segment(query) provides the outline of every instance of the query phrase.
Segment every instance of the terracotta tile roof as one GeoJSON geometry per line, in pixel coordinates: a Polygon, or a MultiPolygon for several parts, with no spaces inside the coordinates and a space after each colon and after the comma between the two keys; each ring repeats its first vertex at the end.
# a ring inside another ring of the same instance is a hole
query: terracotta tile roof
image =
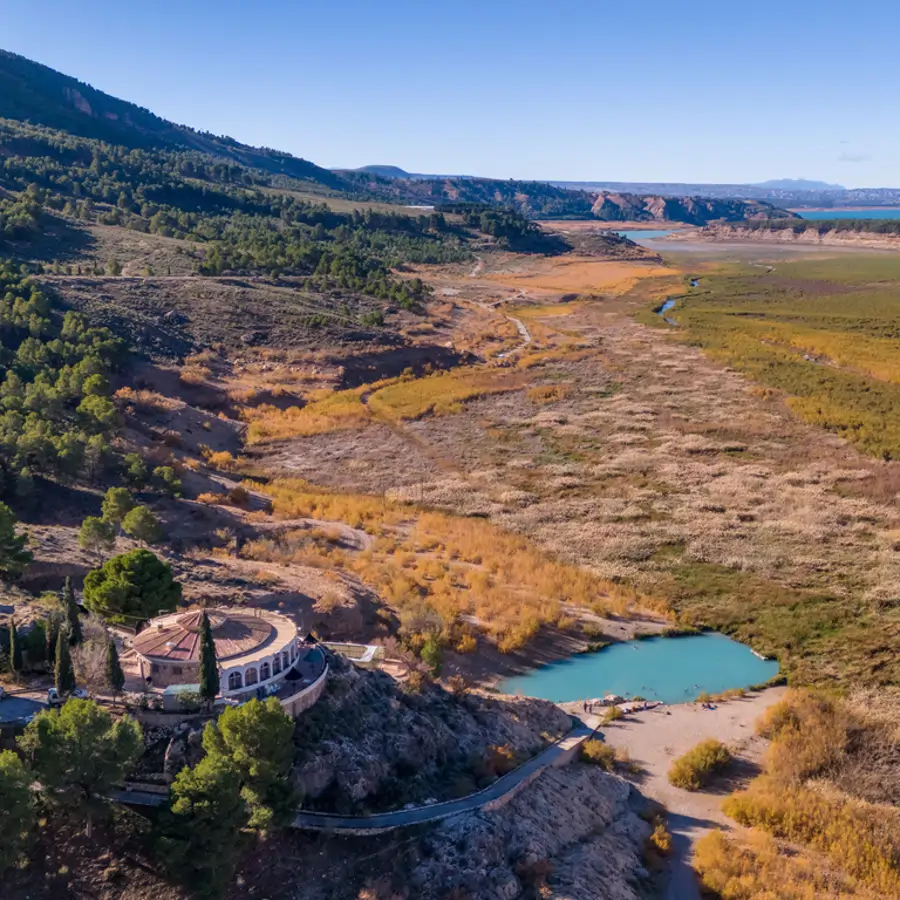
{"type": "MultiPolygon", "coordinates": [[[[199,629],[202,610],[175,616],[165,616],[153,621],[134,639],[133,646],[137,653],[148,658],[172,662],[199,662],[199,629]]],[[[264,618],[247,613],[219,609],[208,611],[217,656],[220,662],[236,656],[244,655],[258,649],[275,635],[276,628],[264,618]]]]}

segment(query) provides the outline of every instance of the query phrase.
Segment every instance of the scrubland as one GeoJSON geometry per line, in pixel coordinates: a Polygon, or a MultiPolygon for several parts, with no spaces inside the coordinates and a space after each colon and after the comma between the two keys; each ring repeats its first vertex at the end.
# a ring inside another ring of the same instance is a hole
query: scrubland
{"type": "MultiPolygon", "coordinates": [[[[713,626],[750,643],[762,653],[778,656],[786,673],[800,683],[875,684],[890,692],[900,676],[895,648],[900,637],[900,616],[894,598],[900,594],[900,522],[891,501],[900,484],[897,464],[864,457],[838,436],[799,421],[776,390],[724,365],[711,348],[701,349],[689,329],[650,328],[629,318],[634,312],[653,307],[659,296],[685,290],[686,278],[667,274],[645,280],[623,293],[596,293],[575,299],[542,295],[538,303],[468,273],[445,276],[458,309],[499,296],[515,305],[504,310],[524,320],[538,339],[504,366],[475,368],[372,387],[367,409],[374,416],[378,397],[390,399],[363,428],[339,429],[337,416],[318,434],[258,447],[254,464],[297,474],[336,493],[375,494],[403,504],[486,520],[504,531],[524,536],[554,557],[641,596],[641,603],[691,624],[713,626]]],[[[714,278],[746,276],[703,272],[700,291],[714,278]]],[[[830,371],[796,356],[813,371],[830,371]]]]}
{"type": "Polygon", "coordinates": [[[259,561],[331,567],[354,573],[397,613],[407,635],[439,634],[444,642],[462,652],[474,651],[477,636],[487,636],[503,653],[523,648],[545,626],[572,629],[579,623],[568,611],[572,608],[589,611],[596,615],[625,614],[637,605],[638,595],[631,589],[608,582],[581,568],[559,562],[521,535],[511,534],[482,519],[462,518],[378,497],[324,492],[298,480],[278,479],[265,489],[272,499],[275,518],[288,519],[309,518],[344,522],[366,531],[373,539],[363,548],[350,553],[340,547],[339,534],[287,532],[249,542],[241,549],[243,557],[259,561]]]}
{"type": "Polygon", "coordinates": [[[725,814],[751,830],[749,840],[712,833],[699,842],[695,863],[705,887],[727,898],[758,897],[778,884],[778,897],[836,896],[895,897],[900,895],[900,811],[898,807],[900,739],[894,726],[869,714],[861,707],[807,692],[794,692],[768,710],[757,725],[761,734],[771,740],[761,775],[745,789],[730,796],[723,805],[725,814]],[[872,792],[868,783],[852,776],[861,765],[880,773],[880,791],[872,792]],[[831,884],[834,894],[818,894],[831,884]]]}
{"type": "Polygon", "coordinates": [[[874,456],[892,460],[900,455],[900,353],[895,342],[900,332],[900,310],[896,299],[900,276],[900,262],[893,256],[873,256],[862,254],[812,263],[803,260],[781,263],[768,272],[750,267],[705,277],[700,287],[678,300],[676,319],[694,341],[765,386],[787,393],[789,407],[801,418],[841,435],[874,456]]]}

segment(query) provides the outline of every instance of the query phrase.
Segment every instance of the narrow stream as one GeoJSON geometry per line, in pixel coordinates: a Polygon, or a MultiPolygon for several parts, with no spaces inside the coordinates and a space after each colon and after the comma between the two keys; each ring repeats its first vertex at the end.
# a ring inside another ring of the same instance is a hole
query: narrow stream
{"type": "Polygon", "coordinates": [[[654,311],[663,318],[666,323],[673,326],[677,326],[677,322],[664,314],[675,306],[675,300],[669,296],[661,306],[657,307],[654,311]]]}

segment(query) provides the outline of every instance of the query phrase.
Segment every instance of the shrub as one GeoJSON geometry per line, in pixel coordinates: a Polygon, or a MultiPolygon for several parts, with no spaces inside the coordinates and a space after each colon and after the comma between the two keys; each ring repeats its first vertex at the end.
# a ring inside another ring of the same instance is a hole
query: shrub
{"type": "Polygon", "coordinates": [[[649,839],[650,843],[659,854],[665,856],[671,852],[672,848],[672,837],[670,833],[663,822],[658,821],[649,839]]]}
{"type": "Polygon", "coordinates": [[[580,753],[580,757],[582,761],[599,766],[607,771],[613,771],[616,760],[616,753],[613,747],[599,740],[592,738],[582,743],[580,753]]]}
{"type": "Polygon", "coordinates": [[[615,706],[610,706],[605,709],[602,718],[602,724],[606,725],[616,721],[622,718],[624,714],[620,708],[614,705],[615,706]]]}
{"type": "Polygon", "coordinates": [[[137,506],[128,512],[122,521],[122,528],[125,533],[144,544],[157,543],[162,537],[162,529],[156,516],[145,506],[137,506]]]}
{"type": "Polygon", "coordinates": [[[182,484],[181,480],[175,471],[171,466],[158,466],[153,470],[152,475],[153,481],[158,490],[170,496],[177,497],[182,495],[182,484]]]}
{"type": "Polygon", "coordinates": [[[701,742],[674,762],[668,771],[668,779],[671,784],[692,791],[703,789],[713,777],[727,766],[731,759],[731,754],[727,747],[718,740],[710,739],[701,742]]]}
{"type": "Polygon", "coordinates": [[[208,465],[212,468],[227,471],[232,471],[235,467],[237,461],[229,451],[221,451],[219,452],[213,452],[208,455],[207,460],[208,465]]]}
{"type": "Polygon", "coordinates": [[[250,493],[246,488],[241,485],[237,485],[228,492],[228,499],[231,504],[242,508],[247,507],[250,501],[250,493]]]}

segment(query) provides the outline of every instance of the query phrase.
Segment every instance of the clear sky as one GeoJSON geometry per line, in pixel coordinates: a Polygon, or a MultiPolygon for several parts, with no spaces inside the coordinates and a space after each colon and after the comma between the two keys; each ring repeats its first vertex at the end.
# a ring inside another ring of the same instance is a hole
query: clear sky
{"type": "Polygon", "coordinates": [[[900,69],[895,65],[900,26],[898,0],[420,0],[78,0],[0,0],[0,46],[29,57],[176,121],[254,144],[277,147],[331,168],[390,163],[412,171],[542,179],[743,182],[804,176],[856,186],[900,186],[900,69]]]}

